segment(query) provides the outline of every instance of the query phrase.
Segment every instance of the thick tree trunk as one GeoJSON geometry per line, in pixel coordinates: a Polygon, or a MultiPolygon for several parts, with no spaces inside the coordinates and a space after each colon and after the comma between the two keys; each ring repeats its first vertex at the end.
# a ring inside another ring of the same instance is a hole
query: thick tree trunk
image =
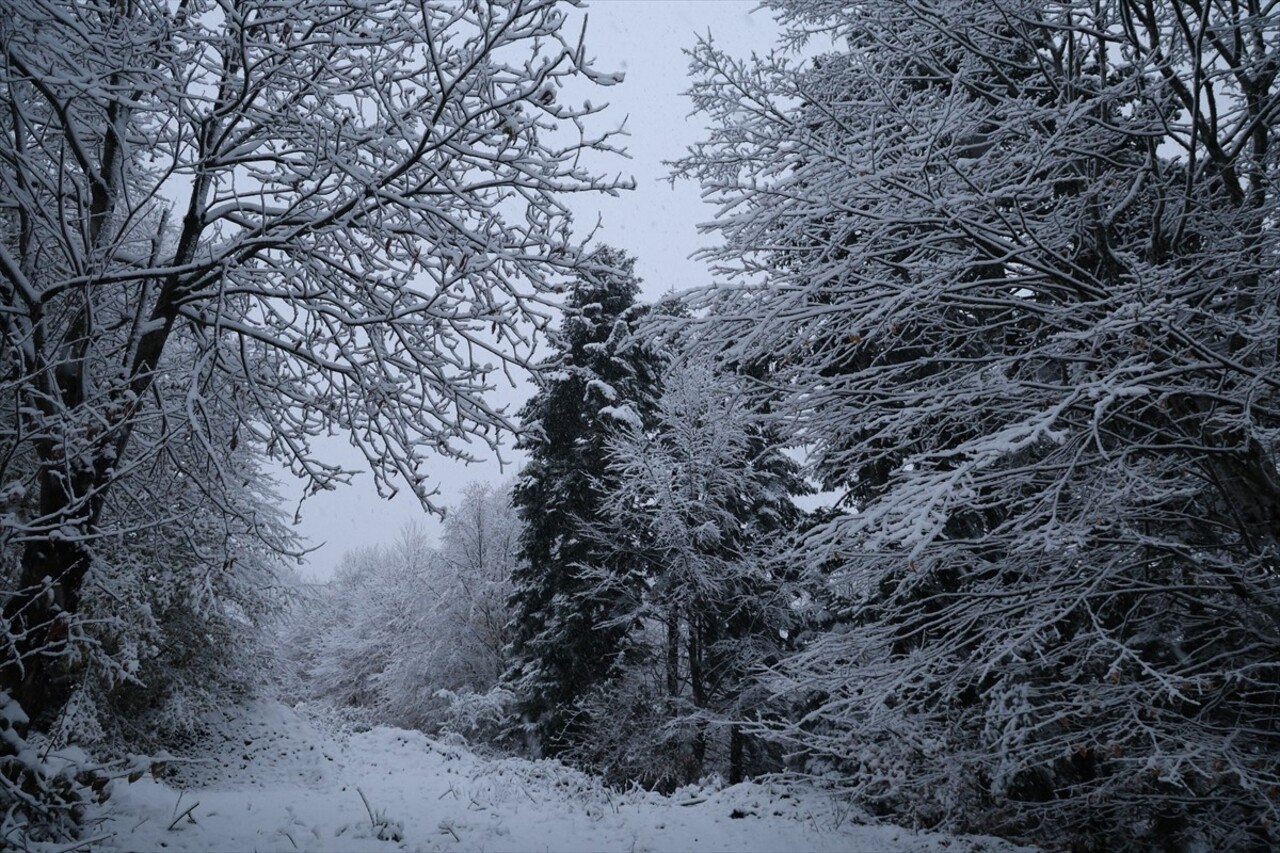
{"type": "MultiPolygon", "coordinates": [[[[96,526],[113,479],[113,461],[125,457],[137,404],[120,402],[120,411],[126,413],[115,427],[99,435],[88,447],[69,449],[85,438],[75,435],[47,439],[36,446],[42,470],[39,482],[39,513],[45,524],[56,525],[54,533],[29,540],[23,550],[18,588],[5,605],[2,616],[12,638],[6,659],[0,661],[0,687],[18,701],[37,731],[62,708],[74,688],[72,674],[61,664],[71,641],[71,622],[79,610],[82,587],[93,560],[84,540],[96,526]],[[71,468],[65,460],[79,456],[92,460],[71,468]]],[[[126,390],[134,401],[142,399],[150,386],[152,374],[171,329],[172,317],[143,337],[135,357],[133,380],[121,388],[117,399],[124,400],[126,390]]],[[[61,407],[50,414],[75,413],[85,400],[84,377],[76,369],[74,378],[60,383],[61,407]]],[[[40,394],[34,394],[33,409],[40,409],[40,394]]]]}
{"type": "MultiPolygon", "coordinates": [[[[4,622],[12,638],[8,657],[0,666],[0,687],[18,701],[36,729],[60,709],[70,695],[71,687],[66,671],[59,664],[67,652],[72,616],[78,611],[82,586],[92,560],[82,541],[67,531],[85,531],[90,525],[93,501],[79,500],[77,496],[87,494],[93,478],[91,470],[71,474],[55,463],[46,462],[40,480],[40,515],[45,519],[61,521],[57,535],[30,540],[23,550],[18,587],[4,607],[4,622]]],[[[53,457],[52,447],[44,447],[42,456],[53,457]]]]}
{"type": "Polygon", "coordinates": [[[39,729],[66,704],[74,685],[61,661],[68,649],[71,617],[78,611],[82,585],[91,563],[89,553],[78,542],[62,540],[40,540],[28,544],[23,553],[20,587],[4,608],[4,618],[13,639],[10,658],[0,668],[0,687],[18,701],[34,727],[39,729]]]}

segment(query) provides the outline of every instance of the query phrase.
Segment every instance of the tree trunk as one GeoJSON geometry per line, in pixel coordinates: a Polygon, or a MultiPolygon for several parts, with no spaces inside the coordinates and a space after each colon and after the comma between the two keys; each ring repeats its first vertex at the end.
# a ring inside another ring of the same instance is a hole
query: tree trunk
{"type": "MultiPolygon", "coordinates": [[[[689,621],[688,636],[688,661],[691,690],[694,706],[700,709],[704,708],[706,703],[702,654],[700,639],[702,618],[691,614],[689,621]]],[[[702,724],[698,722],[698,728],[692,743],[692,751],[696,769],[695,773],[700,775],[705,764],[706,746],[706,736],[702,724]]]]}
{"type": "Polygon", "coordinates": [[[743,781],[745,775],[744,766],[744,736],[739,725],[730,725],[729,736],[729,784],[736,784],[743,781]]]}
{"type": "MultiPolygon", "coordinates": [[[[72,684],[67,672],[59,663],[67,652],[71,617],[78,611],[82,586],[91,563],[90,555],[81,543],[73,539],[42,538],[27,543],[22,556],[21,573],[18,587],[4,608],[4,621],[12,638],[9,657],[0,668],[0,688],[8,692],[21,706],[34,726],[39,729],[58,711],[70,696],[72,684]]],[[[50,481],[58,476],[47,472],[42,478],[42,508],[47,518],[48,510],[44,505],[54,503],[63,489],[50,481]]]]}
{"type": "Polygon", "coordinates": [[[679,691],[679,615],[677,607],[672,605],[669,611],[667,620],[666,657],[666,683],[668,696],[673,697],[677,696],[679,691]]]}
{"type": "MultiPolygon", "coordinates": [[[[39,481],[39,513],[45,524],[56,525],[57,534],[30,539],[23,550],[18,588],[6,604],[2,614],[11,638],[7,659],[0,663],[0,688],[16,699],[37,731],[59,711],[74,689],[71,673],[57,664],[65,657],[71,637],[71,620],[79,610],[81,590],[93,558],[83,540],[96,526],[113,479],[114,462],[124,458],[131,437],[136,403],[124,403],[126,391],[137,401],[145,396],[173,325],[172,306],[162,298],[167,314],[152,313],[162,324],[143,335],[134,358],[132,377],[114,396],[125,415],[114,429],[104,432],[75,454],[68,449],[87,438],[77,435],[49,437],[35,445],[42,469],[39,481]],[[82,455],[91,460],[72,467],[65,461],[82,455]]],[[[46,399],[53,394],[46,388],[32,394],[31,408],[50,416],[76,412],[86,400],[83,367],[77,365],[57,382],[61,406],[51,411],[46,399]]]]}

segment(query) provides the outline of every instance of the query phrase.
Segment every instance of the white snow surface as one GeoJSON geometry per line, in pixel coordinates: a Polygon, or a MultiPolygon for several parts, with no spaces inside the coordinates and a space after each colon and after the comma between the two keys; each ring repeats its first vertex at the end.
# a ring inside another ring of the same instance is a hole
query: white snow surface
{"type": "Polygon", "coordinates": [[[362,732],[329,731],[315,719],[278,703],[260,702],[225,714],[216,722],[198,761],[170,766],[161,779],[115,780],[106,804],[96,807],[95,851],[805,851],[946,851],[950,853],[1004,853],[1020,849],[999,840],[914,832],[893,826],[865,825],[865,817],[817,789],[769,784],[688,787],[668,797],[645,791],[619,792],[557,762],[481,757],[462,746],[434,740],[418,732],[382,727],[362,732]]]}

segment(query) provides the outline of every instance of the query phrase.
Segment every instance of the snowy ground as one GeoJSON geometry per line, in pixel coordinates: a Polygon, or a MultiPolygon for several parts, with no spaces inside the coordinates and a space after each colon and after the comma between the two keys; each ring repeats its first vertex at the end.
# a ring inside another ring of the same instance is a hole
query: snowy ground
{"type": "Polygon", "coordinates": [[[131,784],[117,779],[107,804],[99,809],[96,850],[162,851],[378,851],[411,850],[436,851],[946,851],[950,853],[1002,853],[1016,849],[994,840],[915,833],[895,827],[860,825],[858,817],[818,792],[747,783],[723,789],[685,789],[668,798],[644,792],[621,794],[555,762],[483,758],[415,732],[385,728],[348,735],[327,733],[299,713],[279,704],[261,703],[221,720],[200,761],[171,770],[163,781],[147,777],[131,784]]]}

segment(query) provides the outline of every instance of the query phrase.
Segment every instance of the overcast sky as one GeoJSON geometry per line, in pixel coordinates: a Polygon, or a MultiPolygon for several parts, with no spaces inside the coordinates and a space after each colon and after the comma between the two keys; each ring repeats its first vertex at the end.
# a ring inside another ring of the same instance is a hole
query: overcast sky
{"type": "MultiPolygon", "coordinates": [[[[685,181],[670,186],[663,161],[680,157],[688,146],[702,138],[702,117],[689,117],[690,103],[682,94],[688,87],[686,50],[709,31],[718,45],[739,56],[770,49],[778,29],[767,12],[752,12],[758,0],[596,0],[588,6],[587,50],[601,70],[625,72],[623,84],[590,94],[593,101],[609,100],[610,108],[602,118],[613,126],[626,119],[630,160],[614,159],[614,168],[634,176],[638,188],[617,199],[604,198],[574,206],[580,229],[588,229],[601,217],[599,240],[625,249],[637,257],[637,271],[644,280],[644,298],[652,299],[667,291],[705,284],[709,280],[704,265],[688,258],[701,244],[695,225],[712,217],[712,210],[700,201],[698,186],[685,181]]],[[[329,577],[345,550],[394,540],[405,523],[418,520],[436,533],[438,522],[427,518],[414,499],[404,494],[390,502],[377,498],[366,474],[349,487],[307,499],[301,509],[300,534],[314,545],[324,544],[309,557],[304,573],[320,579],[329,577]]],[[[432,472],[440,484],[442,504],[453,504],[462,486],[472,480],[498,481],[517,474],[519,458],[511,449],[506,454],[514,464],[501,471],[496,461],[468,467],[441,459],[432,472]]],[[[530,394],[529,388],[503,389],[497,397],[515,409],[530,394]]],[[[279,484],[292,514],[301,488],[287,478],[279,484]]],[[[357,458],[336,442],[333,454],[353,467],[357,458]]]]}

